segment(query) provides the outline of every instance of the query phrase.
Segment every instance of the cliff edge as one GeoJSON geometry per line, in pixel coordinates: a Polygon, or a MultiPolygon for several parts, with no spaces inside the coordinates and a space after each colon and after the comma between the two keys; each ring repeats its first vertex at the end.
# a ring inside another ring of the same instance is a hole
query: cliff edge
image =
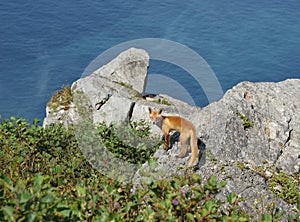
{"type": "MultiPolygon", "coordinates": [[[[196,173],[202,175],[204,179],[216,174],[219,179],[228,183],[220,195],[221,200],[232,191],[245,199],[244,207],[255,214],[260,206],[271,204],[274,200],[277,207],[290,212],[294,207],[299,196],[300,166],[300,79],[290,79],[276,83],[267,82],[262,83],[242,82],[227,91],[222,99],[203,108],[195,107],[165,95],[143,95],[149,63],[149,55],[145,50],[132,48],[123,52],[116,58],[89,76],[80,79],[73,83],[70,89],[73,98],[66,104],[59,104],[63,99],[58,95],[55,100],[50,101],[46,109],[46,117],[43,122],[44,127],[52,123],[61,123],[66,126],[75,124],[81,121],[88,120],[94,123],[104,122],[108,124],[114,122],[135,121],[143,119],[148,121],[148,107],[163,108],[165,115],[180,115],[192,121],[197,129],[200,154],[198,164],[195,168],[196,173]],[[290,188],[287,183],[294,184],[290,188]]],[[[165,177],[185,173],[184,169],[188,162],[189,156],[179,159],[175,157],[180,151],[180,144],[176,142],[171,150],[167,151],[160,148],[154,155],[157,160],[157,166],[154,172],[160,172],[159,177],[165,177]]],[[[139,184],[148,173],[144,173],[148,169],[145,164],[134,176],[135,183],[139,184]]],[[[152,126],[153,133],[162,134],[156,126],[152,126]]]]}

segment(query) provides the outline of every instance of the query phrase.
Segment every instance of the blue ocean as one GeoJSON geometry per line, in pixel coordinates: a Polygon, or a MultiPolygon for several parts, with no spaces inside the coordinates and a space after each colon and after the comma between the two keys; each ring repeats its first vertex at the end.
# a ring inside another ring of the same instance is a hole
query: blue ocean
{"type": "MultiPolygon", "coordinates": [[[[161,1],[155,0],[147,1],[125,0],[102,1],[88,0],[82,1],[60,0],[17,1],[12,0],[0,2],[0,114],[3,119],[12,116],[27,118],[31,121],[35,118],[43,119],[45,115],[45,106],[55,91],[59,90],[64,85],[69,85],[82,76],[87,66],[100,54],[110,48],[127,41],[146,38],[159,38],[177,42],[189,48],[197,53],[210,65],[224,92],[242,81],[279,81],[289,78],[300,78],[300,0],[274,1],[234,0],[229,1],[221,0],[216,1],[212,0],[161,1]]],[[[187,89],[191,96],[201,98],[196,102],[198,106],[206,106],[209,102],[202,88],[179,67],[165,62],[150,60],[149,73],[158,73],[170,76],[187,89]]],[[[165,88],[170,85],[166,81],[165,88]]]]}

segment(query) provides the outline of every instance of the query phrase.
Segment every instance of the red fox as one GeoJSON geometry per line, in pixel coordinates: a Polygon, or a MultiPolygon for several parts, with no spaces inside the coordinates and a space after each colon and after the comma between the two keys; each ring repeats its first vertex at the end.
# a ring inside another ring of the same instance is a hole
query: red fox
{"type": "Polygon", "coordinates": [[[165,149],[168,150],[170,145],[170,136],[169,134],[171,130],[175,130],[180,132],[180,139],[182,150],[182,151],[178,156],[178,157],[183,158],[185,155],[187,151],[186,144],[187,141],[190,137],[190,143],[192,150],[192,156],[188,165],[188,167],[191,167],[197,158],[198,154],[197,137],[196,133],[196,129],[193,123],[181,117],[177,116],[164,116],[160,113],[162,113],[162,108],[158,111],[153,111],[149,106],[149,116],[152,122],[158,126],[160,127],[164,134],[166,142],[166,146],[165,149]]]}

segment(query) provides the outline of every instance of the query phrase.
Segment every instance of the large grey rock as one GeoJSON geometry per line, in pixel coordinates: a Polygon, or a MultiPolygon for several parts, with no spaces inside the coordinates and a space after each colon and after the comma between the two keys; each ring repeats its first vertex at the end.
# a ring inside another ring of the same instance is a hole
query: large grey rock
{"type": "Polygon", "coordinates": [[[300,80],[288,80],[278,83],[256,83],[244,82],[239,84],[228,91],[220,101],[209,105],[201,111],[201,117],[196,121],[201,130],[201,135],[206,143],[207,149],[211,151],[213,155],[225,160],[243,160],[251,162],[255,164],[260,164],[267,162],[271,165],[276,165],[277,169],[281,169],[290,174],[298,172],[300,165],[300,142],[299,138],[300,134],[300,127],[299,123],[300,113],[300,80]]]}
{"type": "MultiPolygon", "coordinates": [[[[244,82],[239,84],[227,92],[221,100],[201,109],[195,109],[195,107],[183,107],[187,112],[196,113],[188,118],[197,126],[200,153],[204,152],[199,160],[197,172],[206,179],[215,174],[219,180],[226,181],[227,185],[218,196],[224,201],[229,193],[233,192],[246,199],[241,206],[247,211],[257,216],[257,209],[274,204],[280,209],[292,213],[293,206],[285,202],[270,190],[269,183],[272,176],[276,171],[281,170],[288,174],[293,175],[299,172],[300,158],[299,138],[300,132],[299,122],[300,112],[300,101],[298,96],[300,92],[300,80],[287,80],[279,83],[256,83],[244,82]]],[[[171,150],[165,151],[161,148],[154,154],[157,166],[151,167],[146,163],[134,176],[135,190],[149,177],[160,179],[186,173],[186,167],[191,154],[181,159],[175,157],[181,150],[180,143],[175,143],[171,150]]],[[[185,116],[186,112],[178,112],[181,116],[185,116]]],[[[167,114],[173,114],[171,110],[167,110],[167,114]]],[[[174,103],[181,107],[180,103],[174,103]]]]}
{"type": "Polygon", "coordinates": [[[124,121],[131,115],[130,113],[136,99],[141,96],[143,91],[149,63],[149,56],[146,50],[131,48],[122,53],[110,62],[97,70],[92,74],[84,78],[78,80],[72,84],[73,101],[66,110],[63,106],[53,110],[49,107],[46,108],[46,117],[43,124],[45,126],[51,123],[62,123],[65,125],[73,124],[88,118],[94,122],[92,123],[105,122],[109,124],[112,122],[119,122],[124,121]]]}
{"type": "Polygon", "coordinates": [[[124,84],[130,86],[135,90],[142,94],[144,87],[145,80],[147,73],[147,69],[149,65],[149,55],[145,50],[133,48],[131,48],[121,53],[117,58],[112,60],[109,64],[105,65],[93,73],[93,75],[100,76],[108,79],[113,82],[124,84]]]}
{"type": "Polygon", "coordinates": [[[78,113],[78,111],[73,102],[67,107],[63,105],[59,106],[58,107],[54,109],[51,107],[47,106],[46,109],[46,116],[43,121],[43,127],[45,127],[49,125],[54,123],[58,123],[62,124],[66,127],[68,127],[68,125],[72,125],[73,123],[78,122],[80,121],[80,117],[78,113]]]}
{"type": "MultiPolygon", "coordinates": [[[[89,121],[94,124],[100,122],[110,123],[117,122],[146,120],[150,122],[148,115],[148,107],[155,109],[163,108],[164,115],[179,115],[192,121],[197,129],[200,155],[197,173],[206,179],[211,175],[216,175],[219,180],[227,181],[227,185],[218,196],[224,201],[229,193],[233,192],[247,199],[243,204],[244,209],[255,214],[260,205],[270,206],[274,200],[277,208],[289,211],[293,206],[286,203],[270,191],[269,184],[272,174],[281,170],[287,174],[294,175],[299,172],[300,164],[300,80],[292,79],[277,83],[258,83],[242,82],[228,91],[220,101],[213,103],[202,109],[187,104],[166,95],[158,95],[153,98],[144,99],[141,95],[143,91],[149,62],[149,56],[144,50],[136,49],[129,49],[91,75],[76,81],[72,84],[73,102],[67,106],[60,106],[54,110],[49,107],[46,108],[47,116],[44,121],[44,126],[56,122],[62,123],[67,126],[89,121]]],[[[136,173],[130,170],[130,175],[134,174],[133,179],[136,188],[142,185],[144,179],[150,177],[158,179],[186,173],[192,169],[186,169],[190,154],[180,160],[176,157],[180,152],[181,148],[178,142],[178,134],[174,133],[172,137],[174,140],[173,149],[166,151],[161,148],[153,155],[157,160],[156,164],[151,166],[144,164],[136,173]]],[[[161,136],[163,132],[156,126],[152,126],[152,133],[161,136]]],[[[76,131],[81,135],[86,125],[76,131]]],[[[99,142],[96,138],[91,144],[96,146],[99,142]]],[[[126,171],[125,166],[123,170],[113,169],[122,173],[126,171]]]]}

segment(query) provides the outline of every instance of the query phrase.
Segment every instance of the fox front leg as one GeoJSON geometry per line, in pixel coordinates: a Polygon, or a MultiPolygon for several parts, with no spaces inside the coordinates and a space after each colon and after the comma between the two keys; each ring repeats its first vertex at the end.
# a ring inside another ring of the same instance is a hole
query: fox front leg
{"type": "Polygon", "coordinates": [[[165,150],[169,150],[170,148],[170,134],[168,133],[166,133],[164,134],[165,138],[165,150]]]}
{"type": "Polygon", "coordinates": [[[170,131],[168,127],[165,127],[167,126],[163,124],[162,129],[165,139],[165,150],[169,150],[170,148],[170,131]]]}

